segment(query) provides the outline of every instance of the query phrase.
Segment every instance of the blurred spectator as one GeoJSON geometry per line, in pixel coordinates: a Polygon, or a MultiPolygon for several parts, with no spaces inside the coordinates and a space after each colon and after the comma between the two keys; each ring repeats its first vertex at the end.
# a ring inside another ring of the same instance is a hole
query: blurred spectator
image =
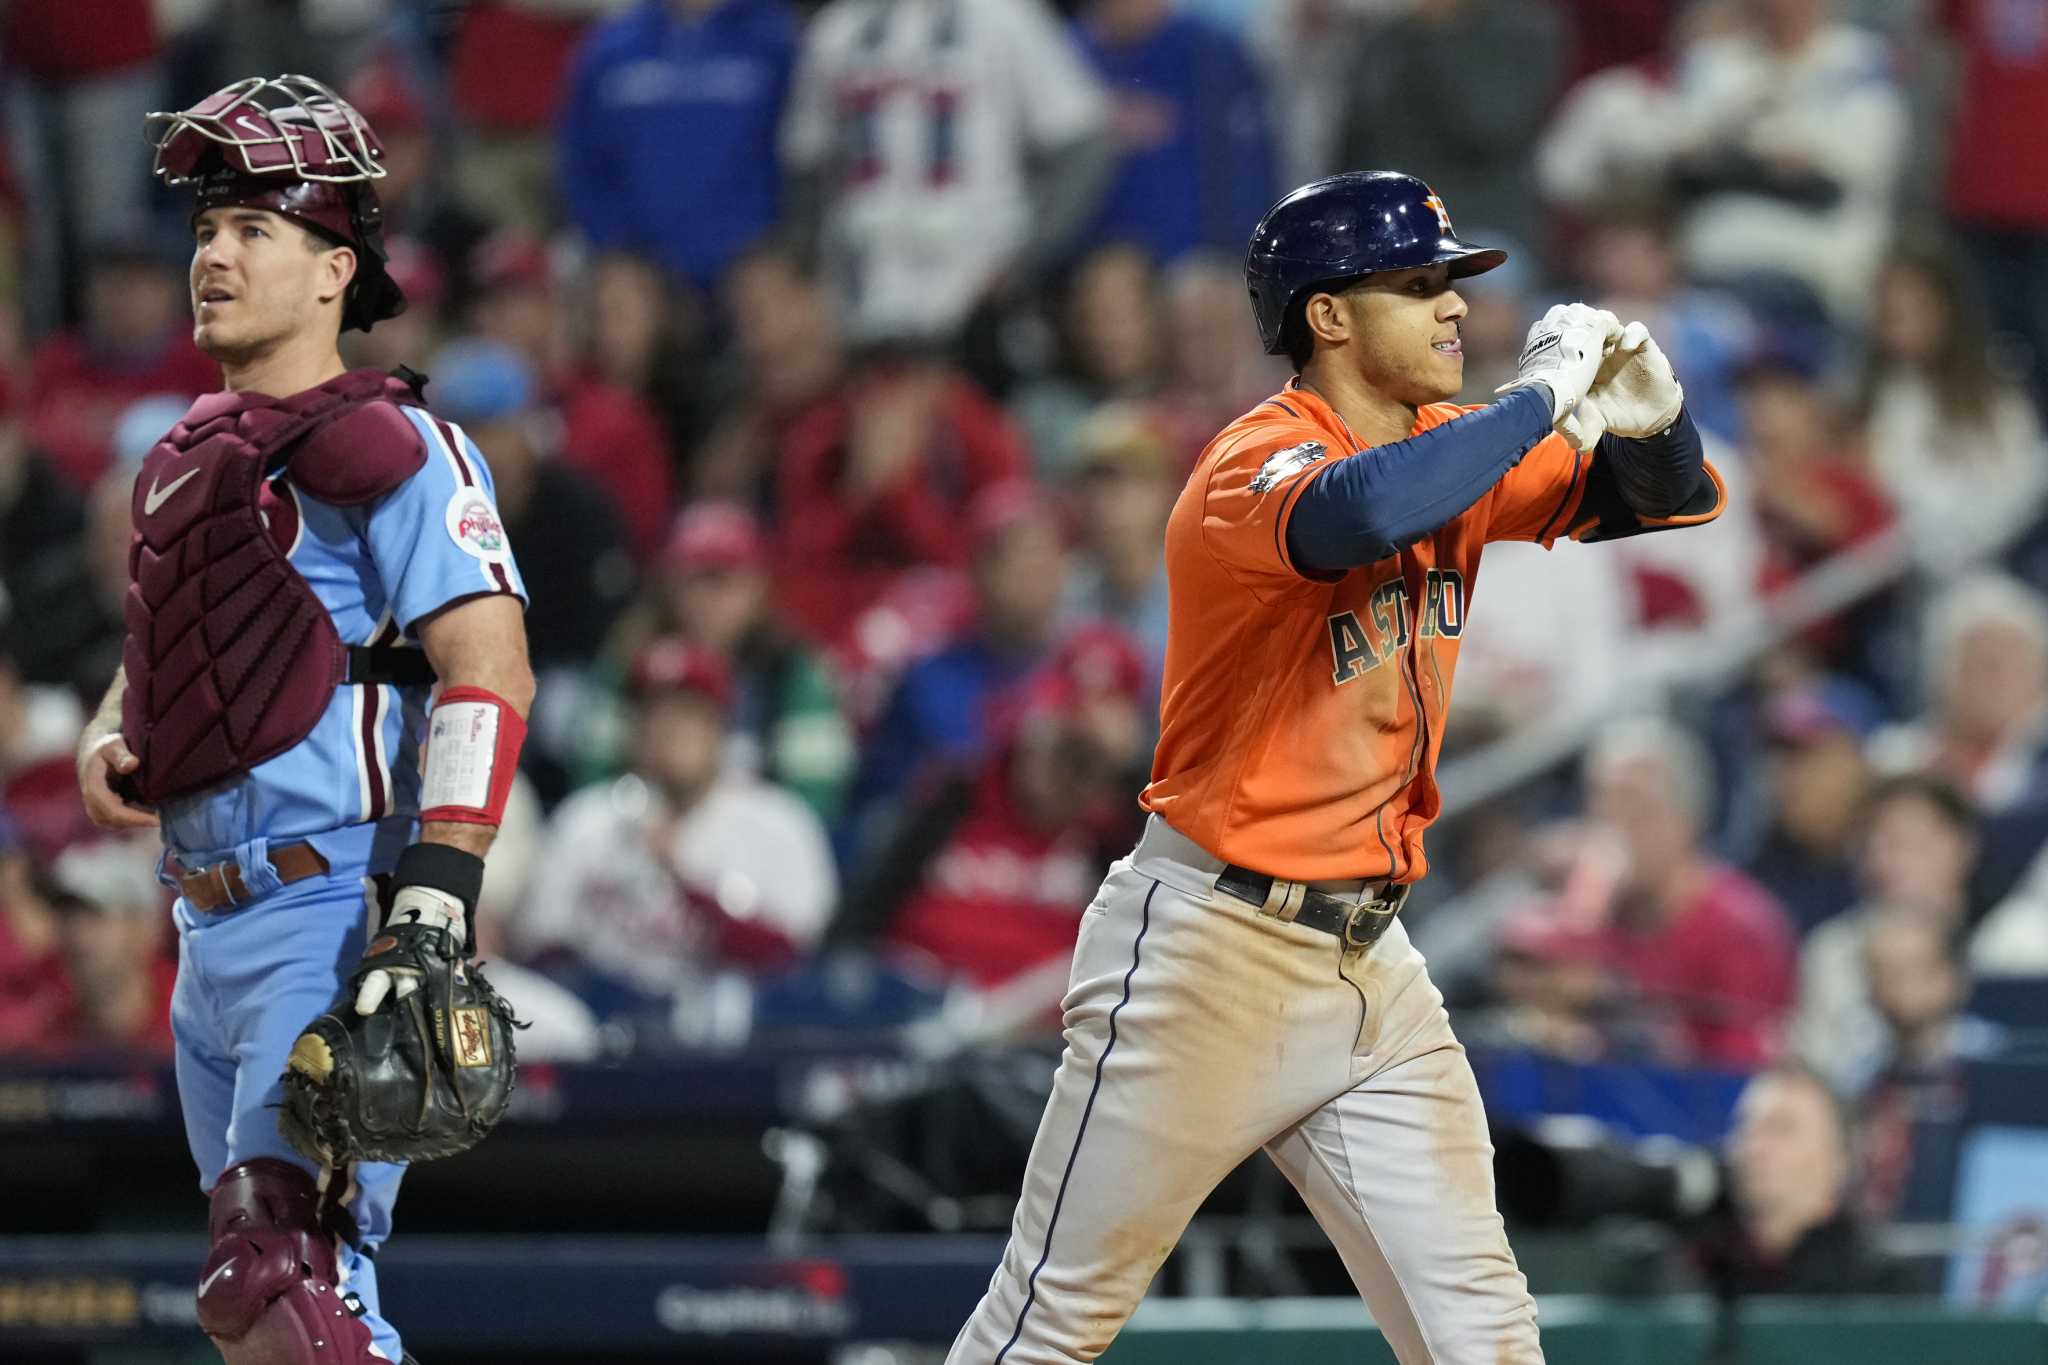
{"type": "Polygon", "coordinates": [[[1536,158],[1545,195],[1591,221],[1623,187],[1660,185],[1680,207],[1680,245],[1690,275],[1736,286],[1767,312],[1814,321],[1818,304],[1849,320],[1863,316],[1874,272],[1891,235],[1894,193],[1906,147],[1907,116],[1878,38],[1827,18],[1828,0],[1738,0],[1730,6],[1694,6],[1669,62],[1598,71],[1575,86],[1550,123],[1536,158]]]}
{"type": "Polygon", "coordinates": [[[57,476],[49,462],[28,445],[21,397],[4,368],[0,366],[0,590],[19,603],[27,569],[37,558],[70,542],[78,534],[84,519],[82,501],[77,492],[57,476]]]}
{"type": "Polygon", "coordinates": [[[1863,753],[1864,738],[1878,721],[1879,707],[1866,690],[1844,678],[1825,678],[1778,693],[1764,703],[1764,732],[1770,747],[1765,777],[1769,822],[1745,869],[1784,905],[1796,933],[1803,937],[1816,926],[1849,908],[1858,897],[1854,859],[1870,774],[1863,753]]]}
{"type": "MultiPolygon", "coordinates": [[[[406,311],[377,323],[374,330],[345,332],[340,340],[345,361],[355,368],[374,368],[393,371],[402,364],[417,369],[425,366],[442,344],[450,284],[444,260],[427,244],[404,235],[386,237],[387,272],[406,295],[406,311]]],[[[438,393],[430,397],[430,406],[438,400],[438,393]]]]}
{"type": "Polygon", "coordinates": [[[707,500],[688,505],[678,518],[641,606],[622,622],[609,653],[630,655],[651,638],[672,634],[720,659],[731,671],[737,691],[727,743],[728,762],[799,795],[828,826],[841,816],[857,758],[855,739],[830,667],[819,652],[781,627],[772,614],[766,537],[751,512],[736,503],[707,500]]]}
{"type": "Polygon", "coordinates": [[[858,852],[867,832],[862,828],[876,810],[902,796],[926,767],[970,760],[988,751],[993,701],[1048,656],[1065,585],[1065,552],[1054,511],[1027,486],[1013,483],[992,488],[975,501],[969,525],[974,547],[971,570],[976,599],[975,617],[966,633],[951,645],[913,664],[903,675],[864,749],[856,787],[849,850],[858,852]]]}
{"type": "MultiPolygon", "coordinates": [[[[877,935],[911,967],[931,967],[985,989],[1069,953],[1103,864],[1125,852],[1137,836],[1140,813],[1129,795],[1147,763],[1146,674],[1134,644],[1114,631],[1098,629],[1079,636],[999,704],[989,751],[909,795],[854,887],[833,937],[877,935]]],[[[1055,1006],[1058,989],[1043,1003],[1055,1006]]]]}
{"type": "Polygon", "coordinates": [[[778,460],[779,598],[792,623],[816,642],[842,643],[859,613],[881,596],[904,571],[923,565],[964,566],[977,544],[970,511],[985,492],[1025,475],[1027,455],[1020,437],[1001,409],[961,375],[933,357],[882,355],[865,366],[843,390],[812,406],[786,434],[778,460]]]}
{"type": "Polygon", "coordinates": [[[1752,1078],[1739,1099],[1728,1151],[1733,1198],[1725,1223],[1705,1240],[1700,1253],[1707,1278],[1723,1296],[1908,1293],[1917,1287],[1905,1267],[1880,1252],[1851,1206],[1852,1132],[1835,1094],[1822,1079],[1801,1067],[1779,1065],[1752,1078]]]}
{"type": "Polygon", "coordinates": [[[1063,371],[1024,387],[1007,404],[1029,437],[1033,466],[1041,478],[1056,482],[1073,471],[1075,435],[1096,405],[1109,400],[1143,398],[1157,392],[1164,374],[1164,351],[1169,336],[1158,271],[1144,250],[1131,244],[1111,244],[1082,257],[1068,277],[1062,300],[1063,371]]]}
{"type": "MultiPolygon", "coordinates": [[[[1741,375],[1740,395],[1759,521],[1767,545],[1763,576],[1767,590],[1784,586],[1813,565],[1885,529],[1893,511],[1875,483],[1840,444],[1837,414],[1820,388],[1811,359],[1767,353],[1753,360],[1741,375]]],[[[1839,647],[1839,628],[1816,635],[1839,647]]]]}
{"type": "Polygon", "coordinates": [[[1959,785],[1989,815],[2014,809],[2048,785],[2048,600],[2013,579],[1979,573],[1943,590],[1932,600],[1922,626],[1922,681],[1929,707],[1917,720],[1881,730],[1872,740],[1872,761],[1885,771],[1932,770],[1959,785]]]}
{"type": "Polygon", "coordinates": [[[728,372],[715,378],[707,410],[718,414],[683,474],[685,496],[726,498],[766,511],[773,505],[778,450],[786,432],[798,430],[808,409],[830,397],[844,380],[847,363],[835,307],[821,283],[787,250],[771,246],[744,252],[729,271],[721,292],[733,333],[728,372]]]}
{"type": "Polygon", "coordinates": [[[540,241],[514,234],[502,234],[488,242],[478,255],[472,320],[482,337],[519,349],[539,376],[562,423],[561,456],[608,493],[637,563],[646,563],[658,551],[673,504],[674,462],[660,421],[639,394],[573,367],[565,345],[568,338],[552,263],[540,241]]]}
{"type": "Polygon", "coordinates": [[[2048,124],[2048,17],[2037,4],[2004,0],[1938,0],[1937,12],[1961,50],[1961,69],[1955,83],[1957,102],[1950,121],[1946,194],[1949,216],[1962,231],[1998,330],[2017,338],[2035,402],[2048,404],[2048,182],[2037,130],[2048,124]]]}
{"type": "Polygon", "coordinates": [[[1882,779],[1872,790],[1861,822],[1864,832],[1860,863],[1863,902],[1815,928],[1801,949],[1798,1012],[1791,1035],[1796,1053],[1845,1091],[1867,1079],[1885,1047],[1883,1023],[1873,1004],[1868,973],[1868,937],[1881,912],[1904,909],[1924,916],[1952,937],[1964,934],[1969,879],[1978,850],[1978,812],[1952,783],[1931,774],[1907,774],[1882,779]]]}
{"type": "Polygon", "coordinates": [[[1114,154],[1104,96],[1071,39],[1043,0],[832,0],[810,21],[781,142],[790,195],[789,218],[807,252],[814,252],[844,305],[849,334],[861,340],[949,340],[990,292],[1014,293],[1059,257],[1097,206],[1114,154]]]}
{"type": "Polygon", "coordinates": [[[613,249],[600,254],[587,266],[579,292],[586,305],[575,320],[578,345],[576,369],[590,379],[634,394],[657,415],[672,451],[684,450],[698,438],[707,415],[698,410],[706,399],[696,375],[702,359],[694,353],[702,320],[695,296],[681,297],[663,268],[649,258],[613,249]]]}
{"type": "Polygon", "coordinates": [[[107,0],[87,7],[61,0],[13,0],[0,8],[0,54],[4,54],[8,78],[0,124],[9,133],[12,177],[35,192],[20,196],[28,254],[35,266],[22,275],[27,316],[34,331],[49,331],[66,319],[66,290],[79,284],[86,226],[97,236],[127,239],[148,229],[150,145],[137,131],[142,113],[165,107],[156,6],[151,0],[107,0]]]}
{"type": "Polygon", "coordinates": [[[1176,0],[1091,0],[1082,7],[1076,33],[1109,92],[1119,162],[1086,239],[1137,243],[1162,263],[1200,247],[1238,251],[1278,194],[1263,78],[1235,37],[1206,19],[1178,10],[1176,0]]]}
{"type": "Polygon", "coordinates": [[[0,619],[0,811],[11,817],[9,834],[43,857],[53,856],[59,847],[89,830],[78,797],[73,752],[85,721],[85,711],[69,690],[30,683],[20,667],[24,641],[34,633],[26,616],[11,621],[0,619]]]}
{"type": "Polygon", "coordinates": [[[1345,168],[1340,160],[1340,130],[1331,114],[1344,104],[1355,76],[1351,38],[1354,25],[1408,11],[1414,0],[1267,0],[1252,7],[1249,41],[1266,81],[1277,138],[1281,178],[1289,188],[1345,168]]]}
{"type": "Polygon", "coordinates": [[[1841,318],[1860,319],[1868,308],[1870,286],[1891,233],[1893,201],[1906,149],[1907,115],[1881,42],[1869,33],[1828,19],[1829,0],[1744,0],[1751,22],[1739,31],[1700,38],[1685,49],[1677,65],[1672,114],[1677,142],[1666,168],[1684,209],[1683,237],[1689,269],[1702,278],[1752,282],[1789,274],[1841,318]]]}
{"type": "Polygon", "coordinates": [[[531,741],[523,762],[546,803],[558,800],[567,792],[588,698],[580,677],[633,593],[634,572],[611,501],[555,448],[562,426],[541,404],[537,377],[521,353],[499,342],[473,341],[450,345],[434,360],[433,407],[439,416],[462,427],[489,464],[506,533],[534,587],[526,618],[532,668],[542,684],[530,717],[531,741]]]}
{"type": "Polygon", "coordinates": [[[1951,262],[1935,254],[1906,253],[1894,256],[1879,275],[1870,354],[1862,378],[1861,406],[1872,469],[1885,486],[1923,561],[1945,570],[1995,555],[2039,518],[2048,490],[2048,453],[2032,401],[2000,377],[1979,306],[1951,262]]]}
{"type": "Polygon", "coordinates": [[[167,948],[167,894],[154,875],[162,845],[154,836],[136,840],[106,840],[69,849],[51,867],[49,905],[58,922],[61,951],[70,988],[68,1010],[52,1019],[38,1046],[44,1052],[73,1053],[114,1049],[168,1058],[173,1047],[170,1005],[177,963],[167,948]]]}
{"type": "Polygon", "coordinates": [[[600,1026],[592,1009],[567,988],[534,969],[507,958],[513,931],[540,853],[543,819],[540,802],[531,782],[523,774],[515,778],[497,834],[489,850],[477,910],[473,920],[477,958],[488,962],[491,983],[515,1009],[523,1026],[516,1043],[520,1062],[577,1062],[594,1060],[602,1051],[600,1026]]]}
{"type": "Polygon", "coordinates": [[[61,954],[61,927],[50,904],[47,880],[36,875],[28,853],[4,806],[0,806],[0,1055],[29,1050],[42,1035],[50,1022],[68,1007],[69,990],[61,954]]]}
{"type": "Polygon", "coordinates": [[[1793,939],[1782,912],[1765,890],[1740,871],[1714,860],[1702,845],[1714,804],[1711,758],[1697,740],[1670,721],[1648,717],[1613,724],[1594,741],[1583,766],[1592,836],[1552,915],[1566,933],[1586,932],[1588,948],[1618,978],[1672,1060],[1728,1068],[1756,1067],[1774,1058],[1793,995],[1793,939]]]}
{"type": "Polygon", "coordinates": [[[463,342],[444,349],[434,363],[433,406],[438,415],[462,426],[489,463],[506,532],[536,587],[526,614],[532,663],[537,672],[584,665],[596,655],[634,588],[632,565],[623,548],[619,524],[606,497],[554,444],[561,432],[542,402],[537,376],[520,352],[493,342],[463,342]]]}
{"type": "Polygon", "coordinates": [[[1423,178],[1437,192],[1466,233],[1484,240],[1486,229],[1518,229],[1528,221],[1535,201],[1531,156],[1545,115],[1560,87],[1566,55],[1566,33],[1551,7],[1518,0],[1418,0],[1407,12],[1362,26],[1349,68],[1341,140],[1343,167],[1399,169],[1423,178]]]}
{"type": "Polygon", "coordinates": [[[723,752],[734,685],[717,659],[674,638],[644,648],[631,666],[631,772],[617,781],[583,789],[564,801],[551,818],[527,902],[511,937],[523,956],[550,966],[603,1014],[657,1015],[690,1038],[725,1037],[721,1003],[744,977],[785,965],[816,939],[837,896],[836,878],[828,844],[815,816],[795,796],[732,770],[723,752]]]}
{"type": "MultiPolygon", "coordinates": [[[[129,582],[134,465],[124,462],[101,475],[85,504],[86,523],[77,535],[44,553],[22,574],[17,605],[22,626],[16,641],[16,657],[23,676],[33,682],[68,689],[87,707],[95,705],[121,660],[125,632],[124,601],[129,582]]],[[[163,413],[151,400],[144,401],[153,421],[163,413]]],[[[156,430],[157,437],[170,428],[168,421],[156,430]]],[[[173,404],[182,416],[183,402],[173,404]]]]}
{"type": "Polygon", "coordinates": [[[554,147],[550,133],[555,124],[573,54],[589,20],[624,7],[632,0],[475,0],[458,10],[448,65],[449,95],[465,133],[460,155],[452,160],[464,198],[492,223],[529,232],[545,232],[557,222],[554,147]]]}
{"type": "Polygon", "coordinates": [[[1654,60],[1667,47],[1672,24],[1684,6],[1681,0],[1553,0],[1566,14],[1571,41],[1568,71],[1570,81],[1620,65],[1654,60]]]}
{"type": "MultiPolygon", "coordinates": [[[[1702,429],[1723,440],[1737,440],[1742,432],[1735,388],[1740,363],[1756,350],[1755,325],[1746,310],[1728,294],[1686,284],[1681,273],[1667,215],[1659,211],[1612,205],[1595,211],[1581,234],[1583,245],[1577,258],[1595,302],[1627,320],[1644,321],[1683,379],[1686,406],[1702,429]]],[[[1497,271],[1460,287],[1470,290],[1490,280],[1497,271]]],[[[1468,317],[1462,330],[1469,334],[1472,324],[1468,317]]],[[[1515,352],[1511,350],[1506,361],[1511,368],[1515,352]]],[[[1472,375],[1468,342],[1468,381],[1472,375]]]]}
{"type": "Polygon", "coordinates": [[[572,221],[594,247],[642,253],[707,293],[719,283],[738,252],[761,240],[777,222],[780,197],[776,136],[795,60],[799,27],[782,0],[642,0],[627,12],[595,26],[583,40],[569,75],[558,150],[562,194],[572,221]]]}
{"type": "Polygon", "coordinates": [[[1485,589],[1471,605],[1482,625],[1461,635],[1453,700],[1457,713],[1483,709],[1516,726],[1536,727],[1608,711],[1629,686],[1637,660],[1630,647],[1637,635],[1628,577],[1618,554],[1579,552],[1569,545],[1556,554],[1527,542],[1503,542],[1485,547],[1485,589]]]}
{"type": "Polygon", "coordinates": [[[185,290],[176,271],[153,247],[137,242],[105,241],[86,255],[84,320],[80,327],[49,335],[36,347],[27,383],[29,441],[75,489],[89,489],[110,465],[112,433],[120,413],[138,398],[167,393],[189,401],[220,386],[219,368],[193,344],[185,290]]]}
{"type": "Polygon", "coordinates": [[[1113,403],[1100,408],[1079,433],[1072,489],[1079,519],[1065,608],[1068,619],[1109,621],[1129,634],[1142,651],[1149,691],[1146,701],[1156,720],[1157,686],[1165,656],[1168,618],[1164,547],[1165,525],[1182,486],[1167,437],[1145,407],[1113,403]]]}
{"type": "Polygon", "coordinates": [[[1879,912],[1865,938],[1866,965],[1872,1001],[1886,1034],[1874,1073],[1855,1086],[1861,1112],[1862,1165],[1858,1204],[1864,1215],[1879,1222],[1897,1216],[1913,1174],[1916,1128],[1923,1123],[1959,1121],[1965,1108],[1965,1063],[1999,1056],[2007,1044],[2003,1028],[1964,1012],[1970,988],[1951,925],[1908,908],[1879,912]]]}
{"type": "MultiPolygon", "coordinates": [[[[389,324],[410,319],[423,305],[414,288],[418,266],[409,256],[430,260],[436,277],[432,308],[451,298],[458,308],[469,300],[469,257],[490,233],[490,225],[463,203],[429,115],[428,90],[396,53],[385,53],[363,66],[341,92],[375,130],[384,148],[384,176],[375,187],[384,218],[387,249],[393,249],[390,269],[407,294],[407,314],[379,323],[373,333],[347,334],[351,339],[382,335],[389,324]]],[[[410,353],[416,358],[429,353],[431,347],[415,347],[410,353]]]]}
{"type": "Polygon", "coordinates": [[[1216,253],[1196,253],[1184,257],[1166,271],[1167,321],[1165,332],[1167,373],[1165,391],[1154,408],[1156,415],[1170,424],[1176,436],[1176,475],[1191,471],[1201,451],[1218,430],[1280,388],[1289,375],[1285,362],[1264,355],[1248,320],[1242,262],[1216,253]]]}

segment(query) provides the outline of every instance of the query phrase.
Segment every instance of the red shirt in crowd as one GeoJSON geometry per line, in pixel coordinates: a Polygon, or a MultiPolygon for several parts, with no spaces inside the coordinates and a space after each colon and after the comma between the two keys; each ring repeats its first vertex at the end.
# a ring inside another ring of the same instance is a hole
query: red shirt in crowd
{"type": "Polygon", "coordinates": [[[968,509],[981,491],[1028,474],[1024,440],[1000,408],[965,379],[947,376],[941,383],[924,443],[892,481],[858,503],[845,490],[856,401],[850,390],[811,406],[787,434],[777,457],[781,604],[791,622],[814,640],[842,642],[855,616],[883,595],[904,571],[923,566],[963,567],[972,548],[968,509]]]}
{"type": "Polygon", "coordinates": [[[159,47],[153,0],[97,0],[87,5],[74,0],[13,0],[0,6],[0,50],[11,65],[46,83],[72,81],[124,70],[155,57],[159,47]]]}
{"type": "Polygon", "coordinates": [[[577,375],[565,382],[556,396],[563,421],[563,461],[586,475],[611,497],[628,536],[635,559],[643,565],[652,561],[667,535],[674,495],[674,466],[666,433],[648,404],[627,388],[586,375],[577,375]]]}
{"type": "Polygon", "coordinates": [[[2048,147],[2041,131],[2048,126],[2048,5],[2000,0],[1942,0],[1941,18],[1960,46],[1962,70],[1956,84],[1957,102],[1950,128],[1946,191],[1951,214],[1972,226],[2040,230],[2048,227],[2048,147]]]}
{"type": "Polygon", "coordinates": [[[116,1051],[140,1053],[158,1057],[171,1057],[176,1043],[171,1022],[171,1001],[176,978],[176,964],[165,957],[148,965],[152,1005],[134,1030],[121,1037],[102,1034],[70,992],[67,1006],[54,1014],[52,1020],[35,1043],[34,1050],[42,1054],[60,1056],[92,1052],[116,1051]]]}
{"type": "Polygon", "coordinates": [[[81,331],[66,331],[49,337],[34,352],[27,392],[29,440],[68,483],[87,491],[112,463],[114,431],[122,413],[137,400],[156,395],[171,395],[188,401],[221,387],[219,366],[195,346],[182,326],[165,335],[163,344],[146,356],[116,358],[97,355],[81,331]]]}
{"type": "Polygon", "coordinates": [[[464,8],[450,61],[450,84],[454,106],[467,123],[495,131],[536,132],[551,128],[558,106],[563,77],[587,21],[583,17],[536,12],[540,7],[481,0],[464,8]],[[517,79],[506,79],[507,72],[518,72],[517,79]]]}
{"type": "Polygon", "coordinates": [[[1099,822],[1086,814],[1053,831],[1040,829],[1026,819],[1011,796],[1009,763],[991,763],[976,784],[971,806],[888,928],[889,943],[925,955],[950,975],[963,977],[979,987],[993,986],[1047,960],[1072,954],[1082,912],[1100,879],[1099,822]]]}
{"type": "Polygon", "coordinates": [[[1732,867],[1712,866],[1688,904],[1658,924],[1638,927],[1617,919],[1600,934],[1602,955],[1623,982],[1633,988],[1644,1006],[1669,1018],[1681,1044],[1698,1064],[1750,1070],[1774,1060],[1783,1024],[1794,999],[1796,971],[1794,939],[1783,912],[1763,887],[1732,867]]]}

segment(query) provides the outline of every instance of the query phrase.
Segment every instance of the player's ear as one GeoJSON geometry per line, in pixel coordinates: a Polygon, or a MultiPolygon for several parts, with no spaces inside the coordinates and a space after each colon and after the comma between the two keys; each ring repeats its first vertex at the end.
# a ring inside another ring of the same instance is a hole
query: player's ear
{"type": "Polygon", "coordinates": [[[321,262],[322,277],[320,283],[319,302],[323,304],[343,298],[357,270],[358,260],[353,248],[343,245],[337,245],[323,254],[321,262]]]}
{"type": "Polygon", "coordinates": [[[1316,292],[1307,299],[1304,310],[1304,325],[1316,337],[1327,344],[1336,345],[1349,339],[1351,331],[1350,309],[1343,295],[1325,292],[1316,292]]]}

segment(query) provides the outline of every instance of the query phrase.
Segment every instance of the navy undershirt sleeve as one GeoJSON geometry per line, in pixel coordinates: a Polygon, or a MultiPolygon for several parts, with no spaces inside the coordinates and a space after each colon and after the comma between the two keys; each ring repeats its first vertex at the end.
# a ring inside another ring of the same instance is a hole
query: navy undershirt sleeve
{"type": "Polygon", "coordinates": [[[1703,441],[1687,409],[1682,408],[1670,427],[1658,435],[1640,439],[1603,435],[1597,446],[1599,456],[1609,464],[1623,499],[1637,514],[1653,517],[1671,516],[1684,506],[1697,487],[1704,464],[1703,441]]]}
{"type": "Polygon", "coordinates": [[[1512,391],[1496,402],[1411,437],[1334,462],[1303,489],[1287,521],[1287,550],[1297,570],[1309,576],[1327,576],[1375,562],[1444,526],[1475,503],[1552,430],[1552,401],[1547,388],[1533,385],[1512,391]]]}

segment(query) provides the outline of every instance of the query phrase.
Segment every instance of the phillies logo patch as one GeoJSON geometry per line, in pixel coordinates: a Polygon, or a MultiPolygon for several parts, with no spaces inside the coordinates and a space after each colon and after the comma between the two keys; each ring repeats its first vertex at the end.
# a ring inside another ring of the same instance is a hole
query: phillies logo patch
{"type": "Polygon", "coordinates": [[[477,489],[465,488],[457,491],[448,506],[445,517],[448,534],[465,553],[488,563],[507,563],[510,558],[509,540],[496,508],[487,496],[477,489]]]}

